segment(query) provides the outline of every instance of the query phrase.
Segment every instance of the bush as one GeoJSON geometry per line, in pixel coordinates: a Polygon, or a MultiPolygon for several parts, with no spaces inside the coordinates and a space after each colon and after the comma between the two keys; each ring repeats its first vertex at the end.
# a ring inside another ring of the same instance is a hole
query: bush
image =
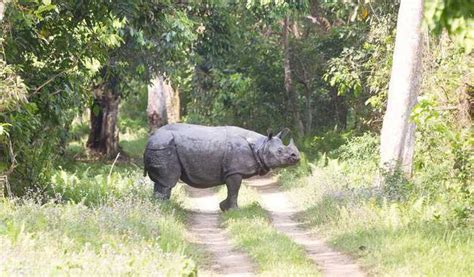
{"type": "MultiPolygon", "coordinates": [[[[399,171],[389,177],[385,188],[373,187],[374,178],[378,173],[378,137],[366,133],[362,136],[350,138],[348,142],[333,152],[336,158],[321,157],[325,162],[314,161],[311,175],[298,177],[291,171],[281,171],[280,180],[284,183],[293,202],[302,210],[297,217],[321,234],[335,247],[348,252],[360,259],[372,275],[427,275],[442,276],[446,275],[465,276],[472,275],[472,254],[472,228],[469,224],[469,200],[472,208],[472,199],[467,192],[460,190],[463,178],[455,179],[450,177],[459,176],[453,168],[455,156],[445,155],[446,161],[440,161],[415,170],[413,179],[407,180],[399,171]],[[442,177],[434,172],[439,170],[442,177]]],[[[422,155],[424,161],[429,161],[429,152],[422,155]]],[[[420,147],[426,146],[427,140],[419,140],[420,147]]],[[[443,149],[451,149],[449,144],[445,144],[443,149]]]]}

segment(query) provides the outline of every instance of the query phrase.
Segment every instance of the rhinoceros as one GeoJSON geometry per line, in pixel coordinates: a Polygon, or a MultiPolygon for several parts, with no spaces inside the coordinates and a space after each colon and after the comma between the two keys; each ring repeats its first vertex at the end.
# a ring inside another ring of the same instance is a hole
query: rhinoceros
{"type": "Polygon", "coordinates": [[[287,147],[282,143],[282,139],[288,132],[288,128],[273,136],[271,132],[266,136],[256,132],[233,126],[222,126],[212,127],[189,124],[177,123],[163,126],[154,132],[149,138],[144,154],[144,161],[145,173],[154,183],[154,196],[159,199],[165,200],[170,198],[172,189],[180,179],[188,185],[197,188],[207,188],[227,184],[227,198],[221,202],[219,206],[222,211],[238,207],[237,202],[238,194],[242,180],[257,175],[264,175],[274,168],[295,165],[300,159],[300,154],[292,139],[287,147]]]}

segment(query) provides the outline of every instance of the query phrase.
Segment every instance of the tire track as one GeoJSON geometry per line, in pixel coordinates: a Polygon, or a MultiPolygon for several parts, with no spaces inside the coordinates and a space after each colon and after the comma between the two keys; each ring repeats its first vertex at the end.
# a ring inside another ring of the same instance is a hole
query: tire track
{"type": "Polygon", "coordinates": [[[317,264],[323,275],[328,276],[366,276],[358,265],[348,256],[334,250],[325,244],[323,240],[319,239],[303,228],[302,224],[293,219],[297,212],[296,208],[290,202],[285,194],[280,189],[275,179],[271,177],[259,177],[250,179],[247,184],[257,189],[262,199],[262,205],[269,213],[271,217],[272,223],[277,230],[285,234],[305,249],[309,257],[317,264]]]}
{"type": "Polygon", "coordinates": [[[188,229],[197,244],[201,245],[211,256],[211,264],[209,266],[211,271],[210,275],[235,276],[251,276],[255,275],[256,267],[249,257],[244,253],[236,249],[232,243],[226,231],[219,227],[219,216],[221,212],[219,209],[219,202],[214,192],[210,189],[197,189],[187,186],[186,189],[190,202],[192,214],[189,229],[188,229]]]}

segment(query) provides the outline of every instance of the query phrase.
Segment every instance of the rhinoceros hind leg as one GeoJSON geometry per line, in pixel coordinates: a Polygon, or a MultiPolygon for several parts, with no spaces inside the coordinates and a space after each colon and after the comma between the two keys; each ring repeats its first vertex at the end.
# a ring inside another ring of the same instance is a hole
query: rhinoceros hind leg
{"type": "Polygon", "coordinates": [[[166,200],[170,199],[172,189],[178,181],[181,175],[181,168],[175,148],[171,146],[170,147],[156,150],[148,150],[145,154],[145,163],[148,163],[147,168],[149,178],[154,182],[154,197],[160,200],[166,200]]]}
{"type": "Polygon", "coordinates": [[[238,195],[240,188],[242,180],[242,176],[236,174],[230,176],[226,179],[227,193],[227,198],[221,202],[219,206],[222,211],[226,211],[230,209],[234,209],[238,208],[238,195]]]}

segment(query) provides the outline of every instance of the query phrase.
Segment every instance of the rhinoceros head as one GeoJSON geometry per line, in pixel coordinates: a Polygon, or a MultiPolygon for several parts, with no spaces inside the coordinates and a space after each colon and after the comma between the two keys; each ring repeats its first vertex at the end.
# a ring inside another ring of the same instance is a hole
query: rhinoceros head
{"type": "Polygon", "coordinates": [[[272,132],[269,132],[267,139],[262,152],[263,159],[267,166],[271,167],[269,168],[283,167],[296,164],[300,159],[300,155],[299,151],[294,143],[292,138],[287,146],[283,144],[282,140],[290,130],[285,128],[275,136],[272,135],[272,132]]]}

